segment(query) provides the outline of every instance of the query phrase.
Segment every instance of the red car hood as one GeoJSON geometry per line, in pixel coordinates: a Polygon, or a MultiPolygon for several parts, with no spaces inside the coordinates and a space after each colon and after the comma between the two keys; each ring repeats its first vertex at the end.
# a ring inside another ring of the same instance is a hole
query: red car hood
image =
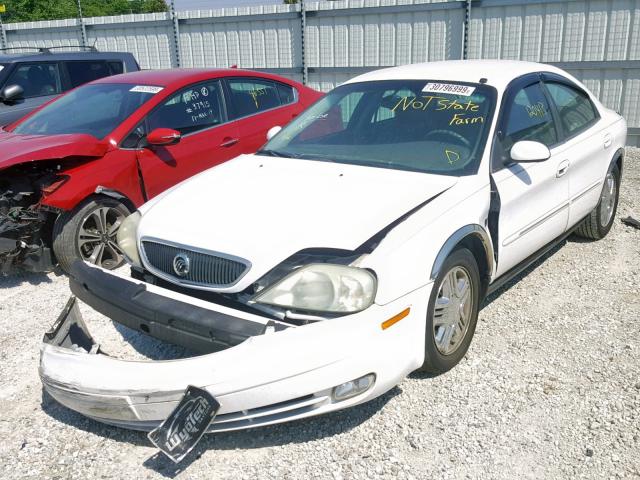
{"type": "Polygon", "coordinates": [[[0,134],[0,170],[22,163],[35,161],[63,159],[74,157],[102,157],[108,150],[108,142],[101,141],[90,135],[84,134],[70,134],[45,136],[33,135],[19,135],[3,131],[0,134]]]}

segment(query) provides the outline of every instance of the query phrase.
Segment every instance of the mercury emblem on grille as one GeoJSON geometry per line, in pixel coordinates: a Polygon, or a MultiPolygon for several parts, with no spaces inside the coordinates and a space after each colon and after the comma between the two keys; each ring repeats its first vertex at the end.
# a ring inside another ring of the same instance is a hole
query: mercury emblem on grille
{"type": "Polygon", "coordinates": [[[173,260],[173,269],[176,274],[180,277],[185,277],[189,273],[190,269],[190,258],[184,253],[178,253],[173,260]]]}

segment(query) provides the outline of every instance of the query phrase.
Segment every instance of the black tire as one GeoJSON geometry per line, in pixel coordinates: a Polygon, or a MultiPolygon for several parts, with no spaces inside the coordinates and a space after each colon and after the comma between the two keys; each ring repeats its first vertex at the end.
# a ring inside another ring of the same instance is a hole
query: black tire
{"type": "Polygon", "coordinates": [[[56,220],[53,233],[53,251],[60,266],[65,272],[69,273],[72,264],[77,260],[91,261],[90,251],[95,252],[95,245],[104,244],[103,253],[93,263],[98,263],[105,269],[116,269],[124,263],[124,259],[118,252],[114,245],[115,233],[108,236],[108,240],[103,239],[80,244],[80,238],[81,228],[85,231],[95,231],[99,237],[99,229],[95,228],[97,216],[103,209],[107,209],[107,220],[105,230],[109,230],[115,226],[118,218],[120,222],[131,213],[128,207],[118,200],[108,197],[94,196],[88,198],[73,210],[63,214],[56,220]]]}
{"type": "Polygon", "coordinates": [[[425,354],[424,362],[419,371],[435,374],[445,373],[459,363],[466,353],[474,335],[477,323],[481,286],[480,276],[477,263],[471,251],[465,248],[461,248],[454,251],[445,261],[435,281],[429,301],[426,321],[425,354]],[[443,282],[449,273],[460,268],[465,272],[471,286],[471,294],[470,315],[464,336],[454,351],[448,354],[441,353],[436,343],[436,333],[434,327],[435,306],[438,299],[443,282]]]}
{"type": "Polygon", "coordinates": [[[602,222],[603,208],[605,208],[602,195],[608,187],[606,178],[604,184],[600,199],[597,205],[589,215],[577,228],[574,233],[578,236],[592,240],[599,240],[605,237],[609,232],[614,222],[616,215],[619,198],[620,184],[620,171],[615,164],[609,173],[608,171],[607,178],[610,173],[613,178],[615,189],[612,212],[609,221],[604,224],[602,222]]]}

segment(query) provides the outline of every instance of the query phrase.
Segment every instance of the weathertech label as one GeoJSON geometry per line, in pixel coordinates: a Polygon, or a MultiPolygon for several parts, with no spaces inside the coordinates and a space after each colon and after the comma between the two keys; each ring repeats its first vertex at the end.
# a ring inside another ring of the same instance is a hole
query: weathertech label
{"type": "Polygon", "coordinates": [[[421,90],[424,92],[437,93],[452,94],[465,96],[469,96],[475,91],[475,87],[463,85],[443,83],[429,83],[421,90]]]}
{"type": "Polygon", "coordinates": [[[205,390],[190,385],[185,392],[184,397],[176,408],[159,427],[149,433],[148,439],[172,460],[177,463],[183,459],[195,446],[206,431],[209,424],[213,421],[220,406],[216,400],[205,390]]]}

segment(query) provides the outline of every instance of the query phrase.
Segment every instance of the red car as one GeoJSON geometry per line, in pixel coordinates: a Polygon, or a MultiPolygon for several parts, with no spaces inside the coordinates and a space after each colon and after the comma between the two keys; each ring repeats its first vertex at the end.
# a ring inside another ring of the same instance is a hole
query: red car
{"type": "Polygon", "coordinates": [[[65,271],[77,257],[110,269],[119,266],[124,260],[114,240],[123,219],[141,204],[188,177],[241,154],[254,152],[265,142],[267,131],[273,126],[284,125],[322,95],[296,82],[270,74],[233,69],[134,72],[98,80],[74,90],[0,131],[0,273],[18,266],[31,271],[48,271],[57,261],[65,271]]]}

